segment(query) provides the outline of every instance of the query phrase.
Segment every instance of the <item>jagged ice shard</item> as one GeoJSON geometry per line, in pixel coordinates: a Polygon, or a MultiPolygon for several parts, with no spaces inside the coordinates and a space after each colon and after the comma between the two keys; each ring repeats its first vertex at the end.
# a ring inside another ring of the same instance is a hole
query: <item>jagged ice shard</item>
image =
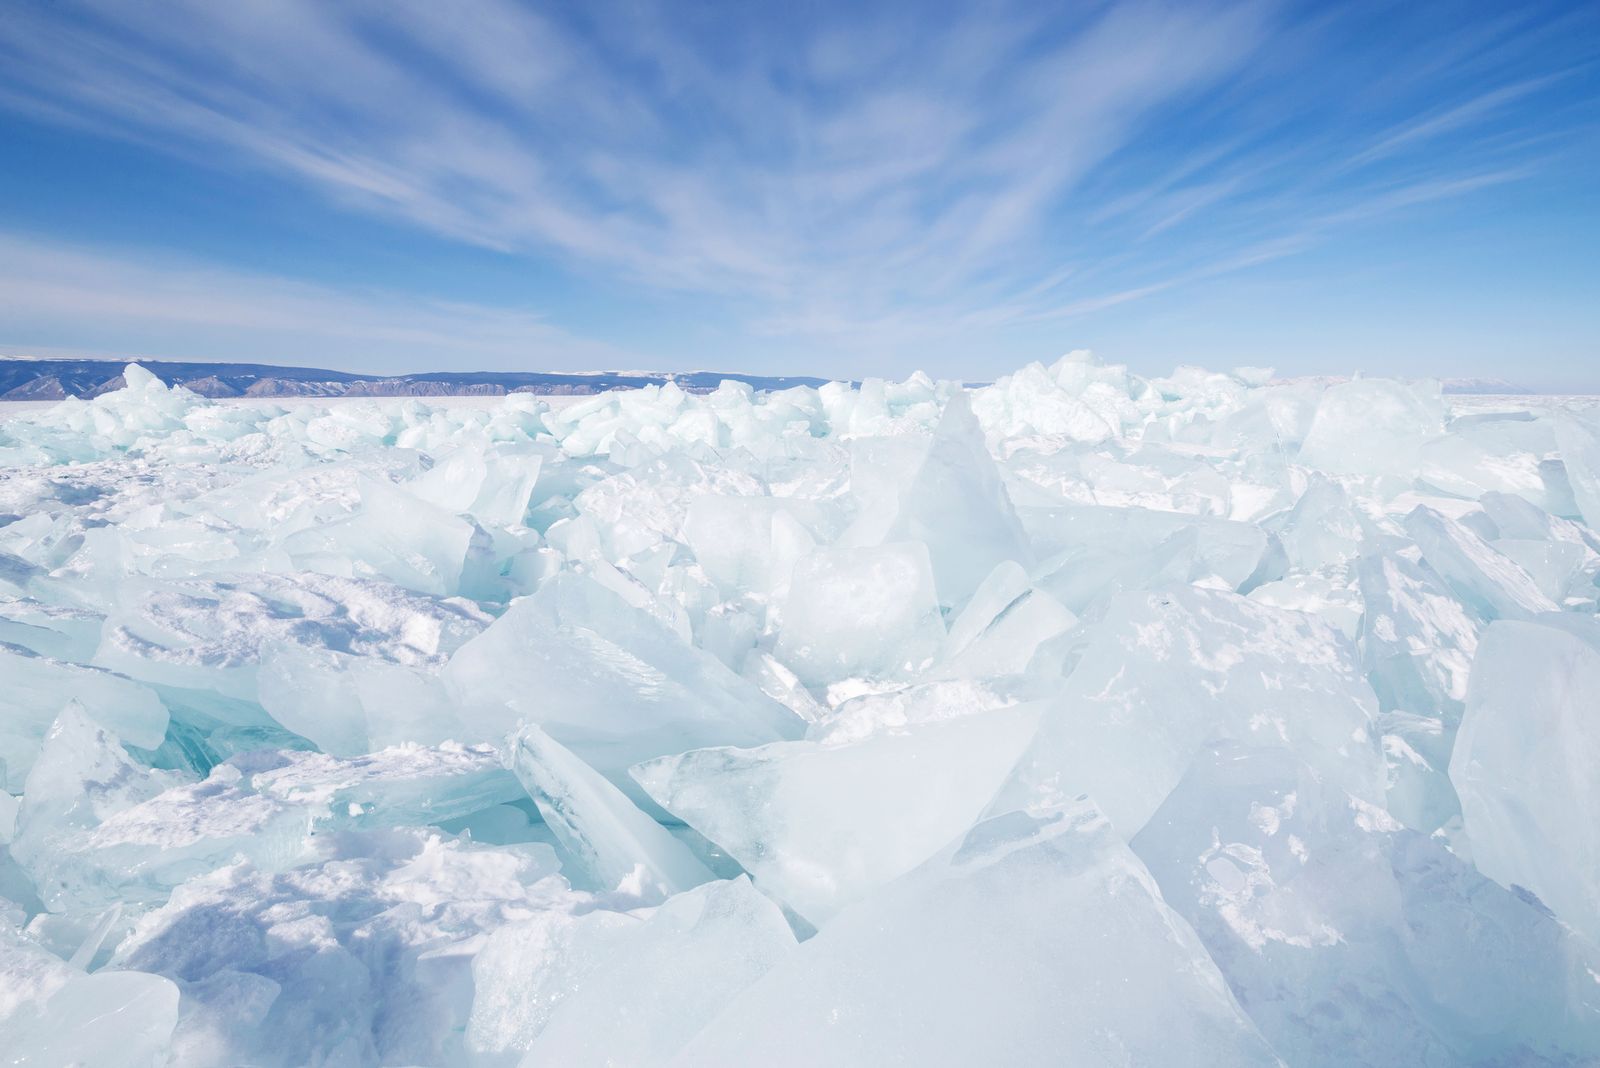
{"type": "Polygon", "coordinates": [[[762,393],[732,381],[707,394],[670,384],[579,399],[210,401],[130,366],[118,391],[0,415],[0,1063],[27,1065],[971,1065],[1583,1065],[1600,1063],[1600,420],[1577,398],[1450,398],[1429,382],[1278,382],[1262,368],[1145,378],[1077,352],[973,389],[924,377],[762,393]]]}

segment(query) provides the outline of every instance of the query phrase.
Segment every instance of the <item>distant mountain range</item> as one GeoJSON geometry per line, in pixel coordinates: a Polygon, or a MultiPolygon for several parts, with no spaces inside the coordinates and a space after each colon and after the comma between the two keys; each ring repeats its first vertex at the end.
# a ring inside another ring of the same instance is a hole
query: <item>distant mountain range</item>
{"type": "Polygon", "coordinates": [[[324,369],[261,364],[0,357],[0,400],[59,400],[68,397],[86,398],[123,387],[122,371],[128,362],[137,362],[169,384],[179,384],[207,397],[300,397],[491,396],[517,392],[558,395],[581,395],[674,382],[688,392],[712,392],[723,380],[741,381],[760,391],[825,384],[827,378],[766,376],[706,371],[676,372],[621,371],[611,372],[437,372],[388,376],[361,374],[324,369]]]}
{"type": "MultiPolygon", "coordinates": [[[[69,359],[0,356],[0,400],[13,401],[87,398],[123,387],[122,371],[128,362],[137,362],[169,384],[178,384],[207,397],[323,397],[492,396],[518,392],[552,395],[587,395],[674,381],[687,392],[708,393],[724,380],[740,382],[762,391],[824,384],[829,379],[800,376],[766,376],[708,371],[670,372],[634,371],[576,372],[438,372],[385,376],[312,368],[259,364],[186,362],[153,360],[69,359]]],[[[1451,394],[1529,394],[1528,390],[1501,379],[1459,378],[1441,380],[1442,391],[1451,394]]],[[[1347,377],[1312,376],[1279,381],[1347,382],[1347,377]]]]}

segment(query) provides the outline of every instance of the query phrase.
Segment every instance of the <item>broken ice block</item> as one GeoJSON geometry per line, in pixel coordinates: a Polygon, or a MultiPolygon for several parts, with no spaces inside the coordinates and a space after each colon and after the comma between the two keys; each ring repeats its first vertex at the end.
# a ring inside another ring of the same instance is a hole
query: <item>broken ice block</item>
{"type": "Polygon", "coordinates": [[[458,593],[474,525],[383,480],[363,477],[358,481],[361,505],[356,515],[292,534],[282,544],[299,568],[345,577],[384,578],[408,589],[446,597],[458,593]]]}
{"type": "Polygon", "coordinates": [[[998,564],[976,589],[960,614],[952,623],[934,674],[943,677],[981,677],[1024,672],[1038,647],[1073,628],[1078,618],[1051,595],[1032,586],[1022,566],[1009,560],[998,564]]]}
{"type": "Polygon", "coordinates": [[[684,525],[684,535],[699,564],[726,594],[748,592],[767,595],[787,587],[796,561],[815,547],[815,539],[796,513],[802,510],[796,503],[773,497],[737,497],[703,494],[690,503],[684,525]]]}
{"type": "Polygon", "coordinates": [[[667,897],[711,880],[713,876],[685,846],[637,807],[618,789],[532,723],[523,725],[507,741],[507,762],[564,848],[580,863],[599,890],[611,890],[627,883],[639,895],[667,897]]]}
{"type": "Polygon", "coordinates": [[[1556,438],[1567,483],[1576,507],[1591,530],[1600,531],[1600,429],[1592,419],[1565,409],[1557,409],[1554,420],[1556,438]]]}
{"type": "Polygon", "coordinates": [[[655,800],[739,861],[762,887],[814,923],[824,923],[838,908],[911,869],[969,827],[984,809],[1034,734],[1041,710],[1036,706],[1017,706],[903,728],[850,743],[787,742],[750,750],[708,749],[650,761],[632,773],[655,800]]]}
{"type": "Polygon", "coordinates": [[[1524,887],[1592,943],[1600,943],[1600,825],[1593,816],[1600,808],[1600,629],[1593,618],[1554,614],[1531,621],[1499,621],[1486,628],[1474,659],[1467,703],[1450,763],[1450,777],[1458,794],[1475,865],[1486,875],[1507,887],[1524,887]]]}
{"type": "Polygon", "coordinates": [[[69,845],[102,824],[182,781],[176,775],[144,769],[129,757],[115,734],[89,719],[81,705],[69,704],[54,721],[28,774],[9,850],[26,871],[44,903],[58,912],[73,907],[102,908],[115,901],[91,874],[85,887],[83,871],[69,845]]]}
{"type": "Polygon", "coordinates": [[[1384,766],[1373,727],[1378,705],[1357,667],[1352,646],[1332,627],[1308,615],[1266,607],[1233,594],[1184,587],[1160,593],[1119,594],[1089,634],[1086,648],[997,804],[1002,808],[1041,803],[1062,803],[1085,793],[1095,800],[1120,832],[1131,839],[1160,805],[1205,743],[1223,738],[1287,745],[1329,779],[1368,803],[1384,803],[1384,766]]]}
{"type": "Polygon", "coordinates": [[[73,978],[0,1034],[7,1065],[47,1068],[72,1065],[92,1065],[99,1068],[146,1068],[167,1063],[173,1031],[177,1022],[180,989],[169,978],[140,972],[109,970],[73,978]]]}
{"type": "Polygon", "coordinates": [[[1520,565],[1460,523],[1426,506],[1419,506],[1406,517],[1406,530],[1416,541],[1429,565],[1445,580],[1461,599],[1487,618],[1522,618],[1542,612],[1559,610],[1557,606],[1520,565]]]}
{"type": "Polygon", "coordinates": [[[922,668],[933,658],[945,636],[927,550],[921,543],[903,542],[870,548],[820,549],[802,558],[794,568],[790,593],[782,608],[782,622],[774,654],[806,684],[817,687],[852,676],[903,676],[922,668]]]}
{"type": "Polygon", "coordinates": [[[1287,561],[1278,539],[1254,524],[1138,508],[1073,505],[1022,510],[1021,514],[1041,561],[1038,585],[1080,614],[1120,591],[1157,588],[1175,583],[1204,583],[1247,593],[1259,583],[1282,577],[1287,561]]]}
{"type": "Polygon", "coordinates": [[[659,907],[630,914],[591,913],[551,933],[546,926],[529,926],[541,953],[520,952],[530,946],[515,928],[492,941],[473,966],[476,989],[471,1029],[477,1045],[526,1051],[523,1065],[627,1065],[639,1068],[667,1064],[685,1043],[735,996],[795,949],[794,937],[778,909],[742,878],[710,883],[672,898],[659,907]]]}
{"type": "MultiPolygon", "coordinates": [[[[174,784],[174,776],[137,768],[99,738],[97,748],[75,743],[76,761],[89,767],[70,776],[56,773],[57,756],[50,753],[48,790],[37,767],[21,815],[18,855],[35,875],[47,905],[56,910],[101,909],[120,900],[155,903],[189,878],[244,860],[267,872],[291,868],[317,857],[326,830],[420,824],[452,820],[519,797],[522,789],[488,746],[400,747],[345,761],[317,753],[256,752],[219,765],[200,783],[174,784]]],[[[61,725],[51,741],[59,748],[84,733],[70,724],[61,725]]]]}
{"type": "Polygon", "coordinates": [[[472,738],[500,742],[522,719],[534,723],[637,800],[644,797],[626,776],[626,767],[641,760],[707,745],[758,745],[803,733],[803,721],[705,652],[688,645],[659,622],[584,576],[568,573],[551,580],[534,595],[514,602],[500,619],[457,652],[441,675],[472,738]]]}
{"type": "Polygon", "coordinates": [[[1194,932],[1166,906],[1149,875],[1090,804],[1063,810],[1010,812],[983,822],[927,863],[847,910],[741,994],[686,1047],[674,1063],[682,1066],[789,1065],[873,1066],[896,1063],[930,1066],[992,1064],[1266,1066],[1280,1063],[1239,1007],[1194,932]]]}
{"type": "Polygon", "coordinates": [[[1358,553],[1363,542],[1372,535],[1371,524],[1355,507],[1348,494],[1339,483],[1318,473],[1311,473],[1305,490],[1292,508],[1261,525],[1278,536],[1292,566],[1309,570],[1344,563],[1358,553]]]}
{"type": "Polygon", "coordinates": [[[1356,571],[1364,604],[1360,640],[1364,668],[1384,710],[1401,710],[1434,716],[1452,726],[1460,719],[1472,660],[1482,623],[1475,611],[1464,606],[1431,568],[1394,554],[1373,552],[1363,556],[1356,571]]]}
{"type": "Polygon", "coordinates": [[[360,580],[302,572],[292,575],[258,573],[142,582],[125,586],[108,621],[94,663],[155,685],[209,691],[251,703],[257,698],[256,677],[261,653],[280,643],[433,670],[451,653],[486,627],[493,617],[465,599],[423,595],[382,580],[360,580]]]}
{"type": "Polygon", "coordinates": [[[445,688],[435,675],[373,657],[353,657],[329,650],[284,642],[264,646],[257,677],[258,700],[279,725],[313,742],[320,750],[338,756],[355,756],[396,744],[436,744],[464,733],[445,688]]]}
{"type": "Polygon", "coordinates": [[[25,650],[0,646],[0,788],[20,791],[50,726],[64,706],[75,701],[84,716],[137,746],[152,748],[160,744],[168,725],[168,710],[154,691],[114,672],[34,655],[25,650]]]}
{"type": "Polygon", "coordinates": [[[408,492],[451,513],[469,514],[482,524],[509,527],[520,526],[524,521],[544,457],[537,447],[529,445],[501,445],[488,449],[464,446],[445,453],[429,471],[409,481],[405,487],[408,492]]]}
{"type": "Polygon", "coordinates": [[[1031,566],[1032,550],[984,438],[964,391],[955,393],[948,401],[927,454],[901,500],[899,518],[889,535],[892,540],[919,541],[927,545],[939,602],[944,607],[962,606],[994,567],[1007,560],[1031,566]]]}
{"type": "Polygon", "coordinates": [[[1537,906],[1490,883],[1436,840],[1404,829],[1382,809],[1350,797],[1282,749],[1222,746],[1203,754],[1131,845],[1156,879],[1168,904],[1193,925],[1244,1008],[1287,1063],[1354,1065],[1547,1065],[1583,1063],[1600,1054],[1600,999],[1590,969],[1600,958],[1537,906]]]}
{"type": "Polygon", "coordinates": [[[1361,379],[1328,387],[1322,394],[1311,426],[1300,449],[1299,462],[1330,473],[1369,476],[1392,476],[1409,481],[1414,477],[1421,463],[1423,444],[1443,431],[1444,409],[1437,384],[1410,384],[1392,380],[1361,379]]]}

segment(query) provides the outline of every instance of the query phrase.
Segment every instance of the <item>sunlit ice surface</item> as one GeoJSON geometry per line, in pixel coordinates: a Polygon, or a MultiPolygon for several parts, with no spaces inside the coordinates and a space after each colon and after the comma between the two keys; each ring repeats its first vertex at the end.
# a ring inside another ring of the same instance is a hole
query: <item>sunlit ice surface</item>
{"type": "Polygon", "coordinates": [[[213,403],[130,367],[120,392],[0,413],[0,1058],[28,1065],[1595,1064],[1600,1050],[1600,420],[1585,398],[1446,397],[1429,381],[1279,381],[1263,368],[1143,378],[1077,353],[973,389],[924,377],[762,393],[730,383],[707,395],[665,386],[585,397],[213,403]]]}

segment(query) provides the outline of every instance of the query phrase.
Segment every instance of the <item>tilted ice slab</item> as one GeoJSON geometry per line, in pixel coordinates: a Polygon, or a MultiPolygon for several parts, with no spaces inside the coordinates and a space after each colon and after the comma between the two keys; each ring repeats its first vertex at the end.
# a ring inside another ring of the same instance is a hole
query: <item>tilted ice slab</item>
{"type": "Polygon", "coordinates": [[[531,721],[619,785],[627,782],[624,769],[640,760],[712,744],[757,745],[800,734],[804,726],[798,718],[708,655],[686,644],[659,622],[583,575],[562,575],[533,596],[516,602],[494,624],[455,653],[442,677],[455,697],[468,730],[476,737],[499,740],[521,720],[531,721]]]}
{"type": "Polygon", "coordinates": [[[793,951],[795,939],[779,910],[742,878],[710,884],[679,894],[658,908],[626,912],[596,911],[579,916],[548,915],[503,929],[473,961],[474,997],[467,1035],[468,1047],[479,1052],[519,1051],[524,1065],[661,1065],[667,1062],[736,995],[793,951]]]}
{"type": "Polygon", "coordinates": [[[821,923],[841,907],[916,866],[975,822],[1034,735],[1042,709],[1029,704],[908,727],[858,741],[830,745],[811,741],[779,743],[750,750],[706,749],[648,762],[633,769],[633,776],[663,808],[684,820],[742,864],[766,890],[814,923],[821,923]]]}
{"type": "Polygon", "coordinates": [[[1246,1010],[1288,1063],[1368,1065],[1581,1063],[1600,1054],[1600,982],[1593,977],[1600,957],[1536,904],[1489,881],[1434,840],[1404,828],[1380,808],[1349,796],[1282,749],[1229,746],[1204,753],[1131,845],[1152,871],[1167,902],[1194,926],[1246,1010]]]}
{"type": "Polygon", "coordinates": [[[68,967],[42,949],[0,943],[0,984],[26,1001],[29,1007],[9,1016],[0,1010],[0,1034],[7,1062],[14,1065],[94,1065],[109,1068],[140,1068],[164,1062],[179,1018],[180,989],[169,977],[132,970],[105,970],[89,975],[68,967]],[[45,995],[20,987],[19,967],[62,972],[45,980],[45,995]]]}
{"type": "Polygon", "coordinates": [[[857,675],[908,676],[927,666],[945,638],[928,550],[920,542],[896,542],[873,547],[819,550],[802,557],[795,566],[774,653],[804,682],[817,687],[857,675]]]}
{"type": "Polygon", "coordinates": [[[126,738],[130,743],[151,749],[160,744],[168,725],[169,711],[155,692],[116,672],[60,661],[22,649],[0,647],[0,676],[4,681],[0,704],[0,766],[7,789],[20,790],[40,750],[47,731],[65,705],[75,704],[86,717],[126,738]]]}
{"type": "Polygon", "coordinates": [[[1083,793],[1093,797],[1120,832],[1130,838],[1139,832],[1207,742],[1219,739],[1285,744],[1331,780],[1370,804],[1384,803],[1384,773],[1374,728],[1377,704],[1348,643],[1331,627],[1303,614],[1264,607],[1230,593],[1178,587],[1164,593],[1120,594],[1088,632],[1086,644],[1030,749],[999,798],[1001,809],[1038,803],[1061,804],[1083,793]]]}
{"type": "Polygon", "coordinates": [[[1486,629],[1474,660],[1472,683],[1448,773],[1458,793],[1474,862],[1481,871],[1504,886],[1525,888],[1594,944],[1600,945],[1600,833],[1593,815],[1600,800],[1600,626],[1592,617],[1553,615],[1526,622],[1498,621],[1486,629]]]}
{"type": "Polygon", "coordinates": [[[1238,1006],[1192,930],[1165,905],[1151,878],[1091,804],[1037,813],[1013,812],[979,823],[946,850],[869,899],[845,911],[731,1003],[673,1062],[682,1065],[839,1065],[1004,1063],[1274,1065],[1280,1063],[1238,1006]]]}
{"type": "Polygon", "coordinates": [[[535,803],[545,822],[582,870],[601,889],[630,888],[637,893],[667,897],[712,880],[712,873],[682,844],[652,818],[639,810],[622,792],[534,724],[523,724],[506,742],[506,762],[535,803]]]}

